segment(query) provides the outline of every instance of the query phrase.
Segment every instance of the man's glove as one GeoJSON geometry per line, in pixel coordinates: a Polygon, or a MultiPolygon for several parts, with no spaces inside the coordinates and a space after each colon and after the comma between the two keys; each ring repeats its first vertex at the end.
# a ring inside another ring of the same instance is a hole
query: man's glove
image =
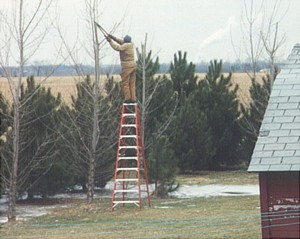
{"type": "Polygon", "coordinates": [[[107,37],[106,35],[106,40],[109,42],[111,42],[111,38],[109,34],[107,37]]]}
{"type": "Polygon", "coordinates": [[[116,41],[116,37],[112,36],[114,35],[108,34],[108,37],[113,40],[116,41]]]}

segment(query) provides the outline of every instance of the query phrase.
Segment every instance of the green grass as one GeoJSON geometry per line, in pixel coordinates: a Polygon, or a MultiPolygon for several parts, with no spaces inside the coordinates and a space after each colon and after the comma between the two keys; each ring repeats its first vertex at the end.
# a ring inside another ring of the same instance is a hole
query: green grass
{"type": "Polygon", "coordinates": [[[255,173],[249,173],[245,171],[222,171],[218,172],[206,171],[202,171],[200,172],[195,174],[185,175],[178,175],[177,180],[181,183],[179,184],[191,185],[195,185],[196,184],[201,185],[218,184],[237,185],[254,184],[258,185],[258,175],[255,173]]]}
{"type": "Polygon", "coordinates": [[[112,213],[110,209],[111,200],[98,200],[89,206],[83,201],[78,201],[65,208],[54,209],[50,215],[36,218],[26,222],[21,222],[14,224],[7,224],[2,227],[1,232],[1,238],[53,238],[57,239],[68,238],[168,238],[259,238],[260,234],[259,204],[259,200],[258,196],[246,196],[242,197],[237,196],[233,197],[217,197],[190,199],[153,199],[151,208],[145,206],[140,210],[134,206],[126,205],[125,207],[119,206],[112,213]]]}
{"type": "MultiPolygon", "coordinates": [[[[53,238],[58,239],[107,238],[112,239],[129,238],[133,239],[154,238],[189,238],[194,239],[205,238],[256,239],[261,237],[260,226],[259,196],[228,196],[224,197],[215,197],[184,199],[169,198],[163,199],[152,198],[150,207],[145,206],[140,210],[134,205],[117,206],[113,213],[111,210],[111,199],[105,199],[96,200],[91,204],[86,204],[85,200],[76,200],[68,201],[67,207],[55,207],[48,215],[36,218],[23,222],[11,223],[3,225],[0,229],[1,239],[17,238],[53,238]]],[[[197,184],[228,183],[221,181],[227,179],[234,184],[249,184],[254,183],[258,180],[250,174],[239,172],[233,172],[229,173],[205,173],[197,176],[179,177],[180,183],[192,182],[197,184]]],[[[142,202],[146,203],[146,199],[142,202]]]]}

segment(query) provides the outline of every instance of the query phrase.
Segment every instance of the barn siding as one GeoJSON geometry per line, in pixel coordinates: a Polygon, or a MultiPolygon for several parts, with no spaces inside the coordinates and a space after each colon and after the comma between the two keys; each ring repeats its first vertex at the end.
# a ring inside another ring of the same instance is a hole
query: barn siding
{"type": "Polygon", "coordinates": [[[299,172],[261,172],[259,175],[260,186],[261,208],[262,238],[280,239],[291,238],[300,238],[300,203],[299,172]]]}

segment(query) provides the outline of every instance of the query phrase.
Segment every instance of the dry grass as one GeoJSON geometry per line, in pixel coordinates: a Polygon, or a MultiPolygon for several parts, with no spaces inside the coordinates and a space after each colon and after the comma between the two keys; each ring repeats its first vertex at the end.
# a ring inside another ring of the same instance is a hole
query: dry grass
{"type": "MultiPolygon", "coordinates": [[[[35,78],[36,84],[40,84],[42,86],[46,88],[50,88],[53,95],[56,96],[60,93],[62,97],[62,99],[66,104],[70,104],[71,102],[71,95],[76,96],[77,92],[76,88],[76,84],[80,82],[84,81],[84,78],[77,76],[61,76],[57,77],[52,76],[46,79],[37,77],[35,78]]],[[[9,82],[6,78],[0,77],[0,90],[5,97],[9,102],[12,102],[12,94],[10,88],[9,82]]],[[[100,79],[101,84],[103,84],[107,79],[107,78],[104,74],[100,79]]],[[[12,86],[16,83],[16,78],[13,78],[12,82],[11,80],[12,86]]],[[[22,82],[26,87],[26,78],[22,78],[22,82]]],[[[114,76],[114,77],[117,81],[121,78],[118,76],[114,76]]]]}
{"type": "Polygon", "coordinates": [[[71,238],[75,239],[90,238],[108,238],[112,239],[121,238],[135,238],[137,239],[146,238],[231,238],[235,239],[246,238],[250,239],[259,238],[260,233],[259,204],[258,195],[249,197],[219,197],[188,199],[156,199],[152,200],[152,208],[145,207],[141,210],[132,206],[119,207],[113,212],[109,211],[110,200],[101,200],[89,205],[83,202],[75,202],[67,208],[54,209],[50,215],[42,217],[23,223],[5,225],[0,231],[3,239],[8,238],[49,238],[62,239],[71,238]]]}
{"type": "Polygon", "coordinates": [[[245,171],[220,171],[216,172],[206,171],[202,171],[196,174],[186,175],[178,175],[177,178],[178,182],[182,185],[199,185],[220,184],[218,183],[229,185],[244,185],[248,184],[257,185],[258,183],[258,175],[254,173],[248,173],[245,171]]]}
{"type": "MultiPolygon", "coordinates": [[[[51,88],[52,94],[56,96],[59,93],[61,93],[63,101],[67,104],[70,104],[71,100],[71,95],[76,95],[76,84],[84,79],[81,77],[63,76],[61,77],[49,77],[48,79],[40,78],[35,78],[37,83],[41,83],[41,85],[47,88],[51,88]]],[[[244,105],[248,106],[250,101],[249,89],[251,85],[251,81],[249,77],[246,73],[234,73],[232,77],[233,83],[239,85],[238,96],[240,100],[244,105]]],[[[8,82],[7,78],[0,78],[0,90],[4,95],[7,100],[12,103],[12,96],[8,82]]],[[[205,77],[205,74],[197,74],[199,81],[205,77]]],[[[104,74],[101,78],[101,82],[103,85],[107,78],[104,74]]],[[[118,81],[120,80],[120,76],[115,74],[114,78],[118,81]]],[[[258,80],[260,81],[263,74],[259,74],[258,80]]],[[[27,83],[25,78],[21,81],[24,83],[27,83]]]]}

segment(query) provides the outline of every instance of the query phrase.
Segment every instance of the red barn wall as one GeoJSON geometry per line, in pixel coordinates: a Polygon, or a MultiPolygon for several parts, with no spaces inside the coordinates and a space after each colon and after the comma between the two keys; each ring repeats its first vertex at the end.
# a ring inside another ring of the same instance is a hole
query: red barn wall
{"type": "Polygon", "coordinates": [[[260,190],[261,211],[262,233],[262,237],[275,239],[300,238],[300,197],[299,178],[300,172],[262,172],[259,174],[260,190]]]}

